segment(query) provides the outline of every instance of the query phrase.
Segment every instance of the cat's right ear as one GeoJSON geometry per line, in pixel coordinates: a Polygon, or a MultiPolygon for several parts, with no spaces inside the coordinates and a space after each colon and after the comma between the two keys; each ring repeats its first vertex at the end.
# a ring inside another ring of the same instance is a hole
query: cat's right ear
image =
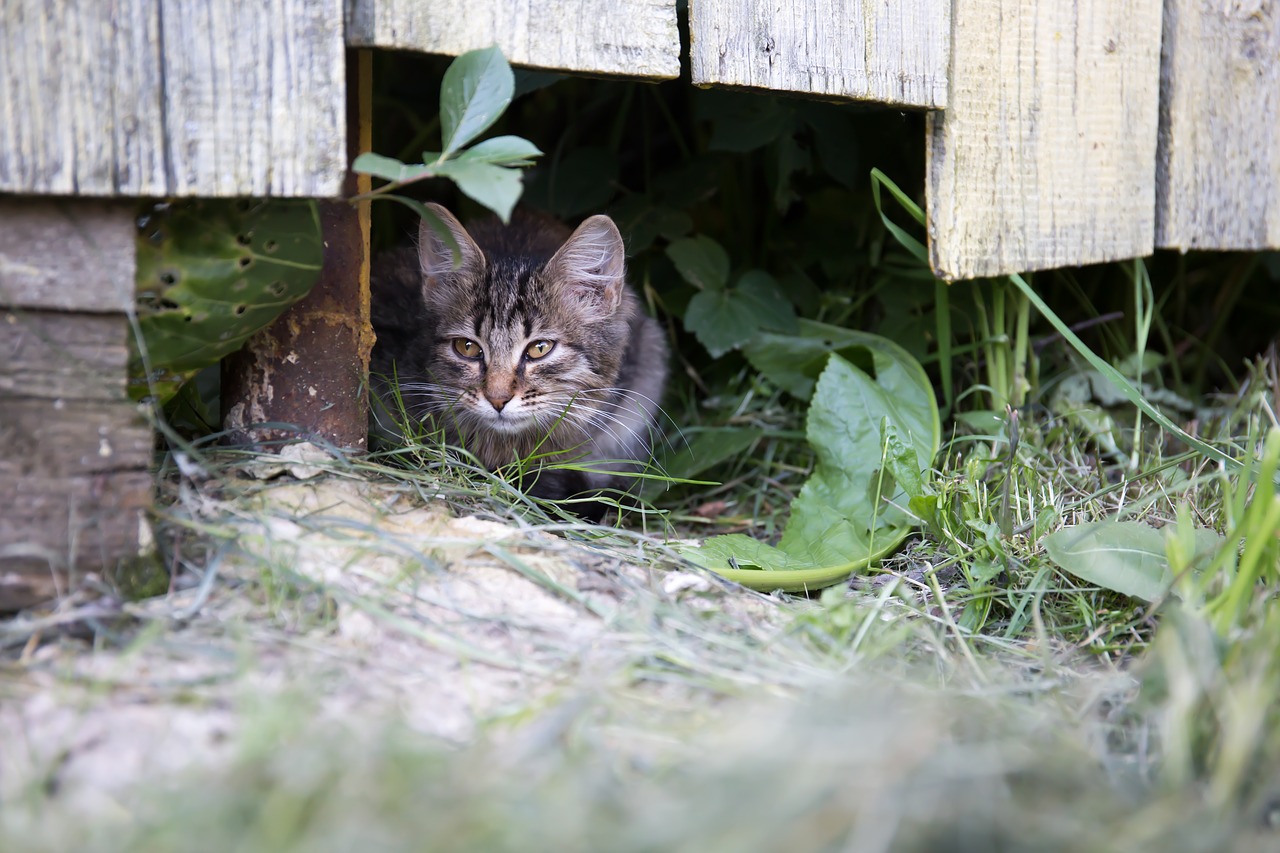
{"type": "Polygon", "coordinates": [[[445,208],[438,204],[430,203],[425,206],[436,218],[435,223],[423,217],[419,226],[419,258],[421,271],[425,281],[430,284],[441,279],[459,275],[475,274],[482,270],[484,262],[481,250],[458,220],[445,208]]]}

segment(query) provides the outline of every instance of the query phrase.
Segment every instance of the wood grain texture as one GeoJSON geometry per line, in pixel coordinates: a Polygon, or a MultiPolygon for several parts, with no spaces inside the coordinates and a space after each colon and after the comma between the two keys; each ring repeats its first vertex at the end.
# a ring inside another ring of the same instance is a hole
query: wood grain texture
{"type": "Polygon", "coordinates": [[[39,200],[0,197],[0,306],[108,312],[124,312],[135,303],[135,227],[132,203],[85,199],[39,200]]]}
{"type": "Polygon", "coordinates": [[[0,611],[28,606],[55,592],[67,591],[84,572],[109,568],[137,554],[141,519],[151,502],[151,430],[124,394],[125,337],[128,321],[124,315],[76,314],[61,312],[29,312],[0,327],[0,455],[0,494],[6,498],[0,517],[0,611]],[[42,356],[51,356],[53,364],[40,364],[42,356]]]}
{"type": "Polygon", "coordinates": [[[126,396],[126,377],[128,324],[117,314],[75,314],[52,311],[8,311],[0,314],[0,396],[10,400],[18,398],[106,401],[123,401],[126,396]]]}
{"type": "Polygon", "coordinates": [[[815,0],[803,3],[779,3],[774,0],[689,0],[692,83],[790,91],[937,109],[946,106],[951,0],[815,0]]]}
{"type": "Polygon", "coordinates": [[[352,46],[397,48],[449,55],[497,44],[511,63],[525,66],[636,78],[667,79],[678,77],[680,48],[674,0],[579,0],[571,3],[544,0],[347,0],[347,40],[352,46]]]}
{"type": "Polygon", "coordinates": [[[1174,248],[1249,250],[1280,248],[1280,3],[1275,0],[1165,0],[1159,152],[1157,162],[1156,245],[1174,248]]]}
{"type": "Polygon", "coordinates": [[[1150,254],[1154,238],[1154,185],[1162,0],[1066,0],[1050,3],[1027,0],[956,0],[953,7],[953,38],[947,111],[929,115],[927,189],[931,262],[937,274],[949,280],[1098,262],[1150,254]]]}
{"type": "Polygon", "coordinates": [[[132,202],[0,198],[0,610],[26,606],[51,590],[66,590],[80,572],[108,567],[137,554],[140,517],[150,503],[152,432],[126,394],[129,322],[122,308],[133,303],[135,272],[133,210],[132,202]],[[92,309],[86,313],[64,310],[82,303],[92,309]]]}
{"type": "Polygon", "coordinates": [[[6,0],[0,4],[0,192],[105,196],[337,196],[345,173],[345,97],[341,0],[66,0],[6,0]]]}

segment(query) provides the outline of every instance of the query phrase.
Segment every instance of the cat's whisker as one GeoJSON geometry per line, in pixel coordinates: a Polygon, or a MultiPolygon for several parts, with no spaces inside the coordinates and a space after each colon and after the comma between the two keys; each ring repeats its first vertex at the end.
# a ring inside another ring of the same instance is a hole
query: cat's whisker
{"type": "MultiPolygon", "coordinates": [[[[592,388],[569,391],[552,392],[572,397],[577,396],[589,401],[595,405],[609,405],[619,408],[625,408],[625,403],[611,400],[599,400],[589,395],[604,393],[639,399],[651,404],[654,412],[659,415],[669,423],[684,446],[689,446],[689,441],[676,421],[664,408],[650,397],[630,389],[614,387],[592,388]]],[[[663,435],[664,442],[670,449],[676,450],[667,436],[663,435]]]]}
{"type": "MultiPolygon", "coordinates": [[[[676,448],[669,435],[654,428],[647,415],[641,410],[631,408],[624,403],[594,400],[579,400],[580,405],[570,406],[570,412],[577,413],[592,411],[624,426],[633,439],[647,447],[664,446],[674,452],[676,448]],[[619,413],[635,413],[640,415],[643,420],[650,424],[647,439],[620,418],[619,413]],[[604,409],[607,405],[612,409],[604,409]]],[[[677,427],[675,432],[687,447],[688,443],[683,434],[677,427]]],[[[613,437],[617,437],[616,433],[612,433],[613,437]]]]}

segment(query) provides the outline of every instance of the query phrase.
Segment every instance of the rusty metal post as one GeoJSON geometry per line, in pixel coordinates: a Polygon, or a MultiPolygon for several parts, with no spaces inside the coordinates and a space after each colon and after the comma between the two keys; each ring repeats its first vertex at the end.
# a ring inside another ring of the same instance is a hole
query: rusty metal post
{"type": "MultiPolygon", "coordinates": [[[[367,447],[368,411],[367,375],[373,340],[369,306],[368,201],[357,206],[341,200],[319,202],[324,246],[322,272],[311,293],[248,342],[242,350],[224,360],[222,371],[223,426],[230,442],[271,450],[271,444],[295,438],[319,439],[345,449],[361,451],[367,447]],[[297,431],[258,425],[268,423],[297,426],[297,431]]],[[[368,50],[347,52],[348,152],[349,160],[370,147],[371,58],[368,50]]],[[[368,177],[347,174],[346,195],[367,190],[368,177]]]]}

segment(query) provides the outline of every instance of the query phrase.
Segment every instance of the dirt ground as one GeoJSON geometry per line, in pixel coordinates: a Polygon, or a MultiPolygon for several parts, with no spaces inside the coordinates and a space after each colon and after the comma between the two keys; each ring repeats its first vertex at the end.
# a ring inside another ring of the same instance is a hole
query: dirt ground
{"type": "Polygon", "coordinates": [[[695,615],[706,608],[753,625],[767,625],[773,606],[767,599],[683,572],[652,569],[640,551],[627,555],[512,524],[453,515],[439,503],[424,504],[401,488],[353,477],[325,476],[300,482],[288,480],[227,503],[188,488],[180,499],[195,521],[224,543],[202,576],[188,575],[186,587],[89,621],[100,629],[95,648],[81,632],[33,631],[18,663],[5,665],[0,683],[0,730],[6,733],[0,761],[0,801],[13,801],[36,789],[53,792],[80,812],[110,816],[132,785],[230,759],[245,734],[246,707],[291,707],[308,719],[347,721],[395,719],[445,744],[465,744],[485,722],[526,713],[570,686],[577,691],[594,678],[608,679],[634,657],[647,655],[654,639],[636,628],[664,601],[695,615]]]}

